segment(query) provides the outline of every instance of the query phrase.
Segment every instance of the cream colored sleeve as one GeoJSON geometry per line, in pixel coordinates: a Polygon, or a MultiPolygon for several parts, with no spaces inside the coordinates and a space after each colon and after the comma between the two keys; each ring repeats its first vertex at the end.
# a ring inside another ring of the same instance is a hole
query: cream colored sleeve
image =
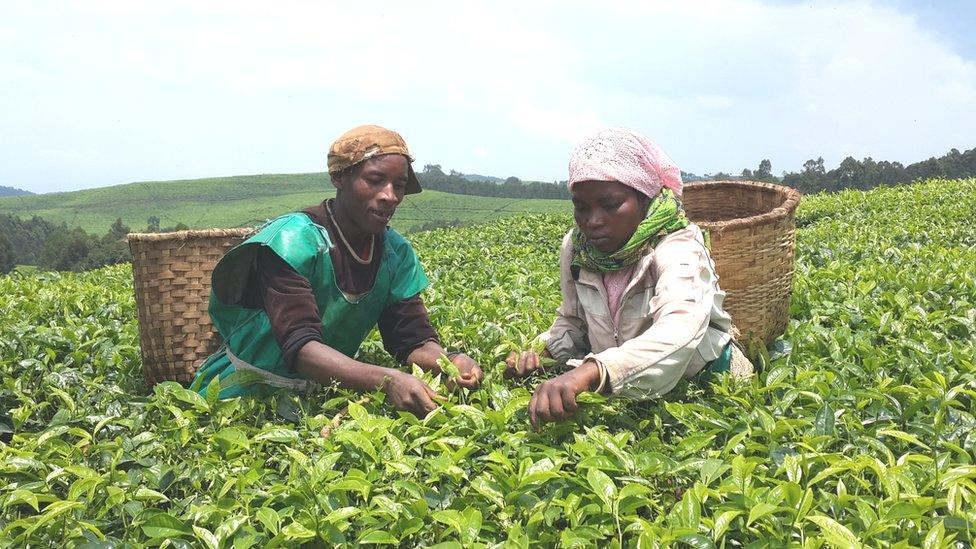
{"type": "Polygon", "coordinates": [[[564,364],[569,360],[582,358],[589,350],[586,322],[582,315],[574,281],[571,274],[570,267],[572,256],[571,232],[565,236],[561,245],[559,267],[562,302],[557,309],[557,315],[551,327],[547,331],[537,336],[545,345],[554,359],[559,363],[564,364]]]}
{"type": "Polygon", "coordinates": [[[655,280],[655,294],[651,302],[652,325],[643,333],[617,347],[585,357],[594,359],[606,372],[612,394],[639,399],[657,398],[671,390],[683,376],[708,327],[711,310],[717,288],[715,273],[702,243],[693,236],[701,233],[688,231],[672,234],[657,246],[651,267],[655,280]]]}

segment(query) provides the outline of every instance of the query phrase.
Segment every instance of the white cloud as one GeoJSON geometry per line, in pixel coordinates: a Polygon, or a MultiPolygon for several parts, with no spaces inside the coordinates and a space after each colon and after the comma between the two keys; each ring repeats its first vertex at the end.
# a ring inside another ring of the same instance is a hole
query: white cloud
{"type": "Polygon", "coordinates": [[[607,125],[596,112],[581,112],[553,109],[530,103],[516,104],[510,113],[511,119],[517,126],[529,131],[536,135],[560,141],[566,143],[573,143],[593,131],[607,125]]]}
{"type": "Polygon", "coordinates": [[[615,1],[598,5],[581,2],[375,2],[365,6],[345,3],[232,1],[158,3],[100,0],[57,4],[17,4],[7,25],[0,24],[0,116],[10,130],[0,140],[6,163],[0,167],[0,184],[20,183],[35,190],[142,179],[234,173],[318,169],[328,138],[365,119],[394,125],[428,161],[461,170],[545,180],[562,179],[569,144],[597,126],[622,125],[648,132],[688,171],[736,171],[770,157],[776,170],[799,168],[805,159],[822,155],[831,164],[852,153],[908,162],[958,148],[976,147],[971,129],[976,119],[976,66],[908,14],[871,2],[769,5],[753,0],[685,2],[615,1]],[[101,151],[78,158],[62,155],[43,156],[37,151],[101,151]]]}
{"type": "Polygon", "coordinates": [[[764,6],[756,2],[728,1],[675,5],[617,3],[613,18],[625,13],[629,16],[618,22],[613,41],[599,35],[587,41],[587,74],[596,74],[593,83],[604,88],[602,106],[593,108],[605,118],[649,132],[688,167],[697,171],[735,170],[771,157],[776,168],[798,169],[804,159],[822,154],[832,163],[853,152],[909,162],[956,147],[974,147],[970,130],[949,120],[956,117],[976,121],[972,100],[976,85],[973,62],[962,59],[903,13],[869,3],[764,6]]]}

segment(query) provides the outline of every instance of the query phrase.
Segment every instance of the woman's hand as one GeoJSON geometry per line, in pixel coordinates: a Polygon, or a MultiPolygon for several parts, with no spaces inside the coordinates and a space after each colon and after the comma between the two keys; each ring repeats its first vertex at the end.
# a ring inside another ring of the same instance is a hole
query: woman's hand
{"type": "Polygon", "coordinates": [[[396,409],[410,412],[419,417],[423,417],[436,408],[435,400],[444,400],[444,398],[436,393],[423,381],[412,375],[395,370],[390,370],[384,382],[382,387],[387,396],[388,400],[396,409]]]}
{"type": "Polygon", "coordinates": [[[450,378],[446,383],[450,389],[454,389],[453,385],[470,389],[477,389],[484,376],[484,374],[478,363],[464,353],[455,354],[450,360],[457,368],[460,374],[456,377],[450,378]]]}
{"type": "Polygon", "coordinates": [[[546,349],[542,351],[541,355],[531,350],[527,350],[520,353],[513,351],[506,357],[506,368],[503,373],[504,379],[521,378],[526,377],[530,375],[540,367],[541,363],[541,358],[550,358],[551,356],[548,350],[546,349]]]}
{"type": "Polygon", "coordinates": [[[578,410],[576,398],[581,392],[596,389],[600,381],[600,374],[599,367],[596,362],[589,360],[578,367],[555,378],[546,381],[537,387],[528,405],[529,416],[532,427],[537,430],[545,423],[569,418],[578,410]]]}

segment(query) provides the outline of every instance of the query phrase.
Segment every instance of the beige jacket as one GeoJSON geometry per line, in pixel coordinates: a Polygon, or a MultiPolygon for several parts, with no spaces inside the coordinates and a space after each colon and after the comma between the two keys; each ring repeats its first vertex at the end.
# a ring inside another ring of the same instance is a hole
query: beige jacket
{"type": "Polygon", "coordinates": [[[610,318],[606,288],[599,273],[581,270],[576,281],[571,274],[572,243],[570,233],[564,238],[560,253],[560,283],[563,300],[552,327],[539,336],[556,361],[576,367],[584,360],[593,358],[601,368],[601,376],[614,395],[643,399],[659,397],[672,389],[682,377],[689,378],[698,373],[708,362],[717,358],[730,339],[731,317],[722,307],[725,294],[718,286],[718,277],[699,228],[692,224],[667,236],[641,258],[624,292],[616,320],[610,318]]]}

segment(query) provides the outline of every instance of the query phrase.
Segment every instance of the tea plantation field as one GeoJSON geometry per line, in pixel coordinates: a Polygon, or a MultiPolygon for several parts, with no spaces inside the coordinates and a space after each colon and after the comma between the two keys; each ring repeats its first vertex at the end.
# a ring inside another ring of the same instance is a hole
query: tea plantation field
{"type": "MultiPolygon", "coordinates": [[[[518,216],[475,228],[427,231],[412,238],[434,284],[425,296],[444,340],[478,358],[489,373],[483,390],[457,395],[423,420],[393,412],[378,395],[354,405],[358,396],[331,388],[311,397],[216,401],[167,383],[147,392],[142,382],[130,268],[121,266],[84,274],[20,273],[0,278],[0,432],[0,546],[160,546],[211,548],[349,544],[415,547],[638,546],[969,547],[976,538],[976,201],[976,179],[806,197],[798,213],[798,264],[788,341],[792,352],[772,354],[761,373],[747,382],[720,376],[709,383],[684,383],[664,400],[644,403],[605,402],[590,394],[577,419],[531,432],[525,410],[535,378],[516,385],[500,379],[501,358],[546,327],[559,300],[556,266],[557,243],[571,222],[569,215],[518,216]],[[319,432],[347,404],[350,416],[323,439],[319,432]]],[[[366,357],[388,363],[375,336],[364,349],[366,357]]]]}

